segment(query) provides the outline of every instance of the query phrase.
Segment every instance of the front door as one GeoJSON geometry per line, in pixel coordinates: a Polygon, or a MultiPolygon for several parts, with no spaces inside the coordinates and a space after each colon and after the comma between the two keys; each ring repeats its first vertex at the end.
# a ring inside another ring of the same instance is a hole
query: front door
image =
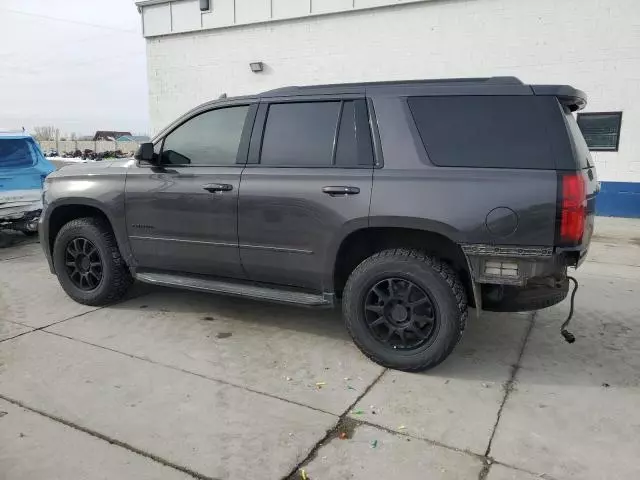
{"type": "Polygon", "coordinates": [[[346,230],[367,226],[372,184],[373,160],[369,127],[364,99],[329,100],[327,101],[262,102],[256,118],[248,162],[242,176],[239,203],[239,239],[241,260],[249,278],[256,281],[289,285],[319,291],[327,291],[327,265],[333,262],[328,258],[332,243],[346,230]]]}
{"type": "Polygon", "coordinates": [[[241,171],[244,165],[238,162],[238,150],[250,106],[243,105],[209,110],[192,117],[168,133],[156,147],[162,163],[157,167],[139,164],[127,174],[125,203],[128,233],[133,253],[140,269],[168,270],[236,278],[244,277],[239,258],[237,231],[237,205],[241,171]]]}

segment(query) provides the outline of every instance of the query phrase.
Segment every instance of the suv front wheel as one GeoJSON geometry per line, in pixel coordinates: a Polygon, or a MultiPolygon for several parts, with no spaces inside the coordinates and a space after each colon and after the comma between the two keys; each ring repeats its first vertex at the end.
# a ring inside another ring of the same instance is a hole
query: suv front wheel
{"type": "Polygon", "coordinates": [[[73,220],[64,225],[56,236],[53,251],[54,269],[61,285],[65,291],[73,300],[86,305],[101,306],[116,302],[124,296],[132,284],[133,280],[129,270],[121,256],[113,233],[109,225],[102,219],[90,217],[73,220]]]}
{"type": "Polygon", "coordinates": [[[364,260],[351,274],[344,289],[343,300],[343,311],[347,328],[354,341],[363,353],[377,363],[387,367],[408,371],[424,370],[436,366],[448,356],[461,338],[468,314],[465,290],[459,278],[450,266],[437,258],[417,250],[393,249],[379,252],[364,260]]]}

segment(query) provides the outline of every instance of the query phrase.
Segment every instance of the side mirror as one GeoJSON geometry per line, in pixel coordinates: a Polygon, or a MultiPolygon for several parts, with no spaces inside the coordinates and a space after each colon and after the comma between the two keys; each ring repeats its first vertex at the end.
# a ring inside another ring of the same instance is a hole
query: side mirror
{"type": "Polygon", "coordinates": [[[147,142],[141,144],[134,156],[135,159],[144,161],[153,164],[158,164],[158,159],[154,152],[154,146],[152,142],[147,142]]]}

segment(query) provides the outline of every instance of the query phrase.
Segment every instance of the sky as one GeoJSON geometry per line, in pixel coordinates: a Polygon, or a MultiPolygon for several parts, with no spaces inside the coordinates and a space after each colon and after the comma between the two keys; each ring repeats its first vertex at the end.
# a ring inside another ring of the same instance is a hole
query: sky
{"type": "Polygon", "coordinates": [[[97,130],[113,130],[146,133],[149,129],[145,42],[142,36],[140,16],[133,0],[0,0],[0,129],[18,129],[24,126],[28,131],[37,126],[51,125],[59,128],[62,133],[92,134],[97,130]]]}

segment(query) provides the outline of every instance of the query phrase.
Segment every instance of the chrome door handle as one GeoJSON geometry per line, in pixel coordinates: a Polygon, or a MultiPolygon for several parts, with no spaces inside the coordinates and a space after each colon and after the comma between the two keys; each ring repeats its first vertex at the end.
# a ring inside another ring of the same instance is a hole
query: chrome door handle
{"type": "Polygon", "coordinates": [[[212,193],[217,192],[231,191],[234,187],[230,184],[226,184],[210,183],[212,184],[208,184],[202,185],[202,188],[212,193]]]}
{"type": "Polygon", "coordinates": [[[322,192],[333,196],[354,195],[359,193],[360,191],[359,187],[349,186],[326,186],[322,188],[322,192]]]}

